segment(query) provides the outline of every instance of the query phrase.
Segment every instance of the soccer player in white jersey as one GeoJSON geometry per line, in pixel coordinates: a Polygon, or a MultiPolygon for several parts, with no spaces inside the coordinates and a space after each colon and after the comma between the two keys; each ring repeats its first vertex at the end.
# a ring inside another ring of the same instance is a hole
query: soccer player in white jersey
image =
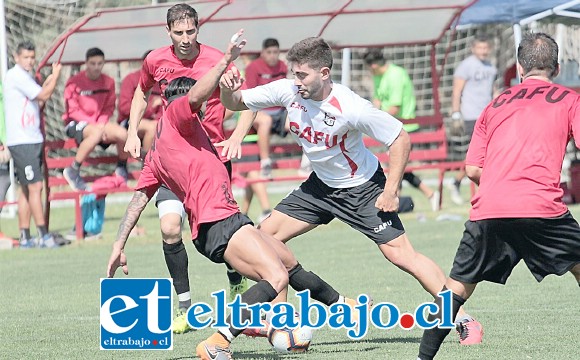
{"type": "MultiPolygon", "coordinates": [[[[435,297],[445,284],[445,276],[440,267],[427,257],[415,251],[397,214],[399,202],[399,187],[408,158],[410,147],[409,135],[402,129],[402,123],[388,114],[379,110],[346,87],[332,82],[330,74],[333,60],[331,47],[321,38],[311,37],[294,44],[286,56],[295,79],[284,79],[251,89],[239,90],[243,81],[235,69],[229,70],[220,79],[221,101],[228,109],[236,111],[249,109],[255,112],[267,107],[282,106],[288,110],[290,133],[299,144],[312,164],[313,172],[310,177],[278,204],[272,214],[259,225],[261,230],[284,242],[337,218],[374,241],[386,259],[417,279],[426,291],[435,297]],[[378,160],[363,144],[363,133],[390,147],[389,177],[386,178],[378,160]]],[[[241,141],[252,124],[250,119],[240,123],[230,138],[220,144],[224,155],[241,157],[241,141]]],[[[455,323],[476,322],[468,334],[460,334],[460,343],[465,344],[480,343],[482,338],[481,325],[461,309],[455,323]]]]}

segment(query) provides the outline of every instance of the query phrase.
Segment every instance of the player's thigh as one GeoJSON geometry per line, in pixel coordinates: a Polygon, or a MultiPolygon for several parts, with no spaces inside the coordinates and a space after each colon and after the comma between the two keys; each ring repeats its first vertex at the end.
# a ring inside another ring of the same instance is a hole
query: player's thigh
{"type": "Polygon", "coordinates": [[[278,203],[271,215],[260,224],[260,228],[268,234],[281,241],[285,242],[296,236],[311,230],[319,225],[328,224],[334,217],[331,211],[332,204],[329,201],[328,194],[331,190],[319,180],[314,172],[310,177],[278,203]]]}
{"type": "Polygon", "coordinates": [[[117,123],[109,122],[104,126],[102,140],[105,143],[113,143],[121,141],[126,141],[127,135],[127,130],[123,127],[117,123]]]}
{"type": "Polygon", "coordinates": [[[224,259],[235,269],[241,274],[256,281],[264,279],[275,282],[274,287],[279,291],[287,285],[287,269],[283,264],[274,246],[274,241],[269,241],[263,237],[259,230],[249,225],[245,225],[235,232],[229,241],[224,254],[224,259]]]}
{"type": "Polygon", "coordinates": [[[268,217],[259,224],[258,228],[266,234],[284,243],[293,238],[314,229],[318,225],[309,223],[305,221],[295,218],[277,210],[273,210],[269,217],[268,217]]]}
{"type": "Polygon", "coordinates": [[[521,237],[519,242],[512,240],[512,244],[521,255],[529,269],[537,280],[541,281],[546,275],[553,274],[560,276],[574,268],[580,261],[580,227],[576,221],[568,211],[561,216],[549,218],[535,218],[519,219],[521,237]]]}

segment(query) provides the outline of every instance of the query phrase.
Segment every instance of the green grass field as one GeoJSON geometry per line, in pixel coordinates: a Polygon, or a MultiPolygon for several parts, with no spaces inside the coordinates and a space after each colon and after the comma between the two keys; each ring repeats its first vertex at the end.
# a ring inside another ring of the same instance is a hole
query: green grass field
{"type": "MultiPolygon", "coordinates": [[[[193,359],[196,344],[212,333],[209,329],[174,336],[174,351],[99,351],[99,278],[104,276],[112,242],[120,219],[125,209],[124,205],[108,204],[106,213],[107,219],[103,240],[75,243],[63,248],[51,250],[22,250],[0,251],[0,359],[193,359]]],[[[461,347],[454,332],[448,337],[437,359],[580,359],[580,326],[579,289],[571,275],[549,277],[539,285],[521,263],[515,270],[507,285],[481,284],[467,305],[467,310],[483,324],[485,333],[483,345],[461,347]]],[[[394,267],[383,258],[372,242],[339,222],[334,222],[291,241],[290,245],[305,268],[316,272],[342,293],[352,297],[362,293],[370,293],[376,302],[392,302],[403,311],[412,311],[418,304],[429,300],[429,296],[413,278],[394,267]]],[[[371,329],[364,340],[355,342],[350,340],[343,331],[324,328],[315,332],[311,348],[305,355],[277,356],[265,339],[252,339],[242,336],[233,343],[235,359],[416,359],[421,333],[419,329],[405,331],[397,327],[391,330],[371,329]]],[[[410,238],[416,248],[436,261],[448,273],[463,227],[463,221],[435,221],[436,215],[428,211],[427,201],[412,190],[404,189],[416,199],[417,211],[402,216],[410,238]],[[424,213],[427,221],[418,221],[418,213],[424,213]]],[[[162,254],[156,208],[150,204],[139,223],[147,229],[147,236],[130,239],[126,252],[128,257],[130,277],[166,277],[167,272],[162,254]]],[[[210,301],[209,293],[227,286],[224,266],[211,263],[197,253],[188,241],[186,245],[190,259],[189,268],[193,301],[210,301]]],[[[67,232],[73,221],[73,208],[60,208],[53,211],[53,231],[67,232]]],[[[447,198],[443,213],[459,214],[467,218],[468,206],[453,206],[447,198]]],[[[9,234],[17,234],[16,220],[2,219],[2,229],[9,234]]],[[[573,207],[572,212],[579,218],[580,207],[573,207]]],[[[280,199],[281,195],[271,197],[274,203],[280,199]]]]}

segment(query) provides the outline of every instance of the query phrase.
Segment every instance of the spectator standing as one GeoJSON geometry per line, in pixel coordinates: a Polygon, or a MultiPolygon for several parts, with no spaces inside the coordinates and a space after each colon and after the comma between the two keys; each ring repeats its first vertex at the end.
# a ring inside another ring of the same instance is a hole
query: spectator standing
{"type": "MultiPolygon", "coordinates": [[[[388,113],[403,122],[403,129],[409,133],[421,130],[419,125],[412,121],[416,116],[416,98],[414,92],[413,84],[406,70],[401,67],[386,60],[381,49],[373,49],[365,54],[364,58],[365,62],[370,68],[373,75],[374,87],[374,91],[373,102],[374,106],[388,113]]],[[[403,180],[407,181],[410,185],[420,190],[429,200],[433,211],[439,211],[440,195],[439,191],[434,191],[412,172],[405,172],[403,175],[403,180]]]]}
{"type": "Polygon", "coordinates": [[[52,72],[41,86],[36,82],[31,73],[35,64],[35,47],[33,43],[26,41],[18,45],[14,57],[15,65],[7,73],[4,81],[5,89],[4,97],[5,103],[6,144],[14,161],[14,165],[21,188],[18,200],[18,219],[20,231],[20,247],[25,248],[36,247],[58,247],[46,226],[42,202],[43,176],[42,168],[44,139],[40,126],[40,108],[50,97],[54,91],[61,69],[61,64],[52,64],[52,72]],[[34,241],[30,233],[30,220],[32,216],[39,234],[38,242],[34,241]]]}
{"type": "MultiPolygon", "coordinates": [[[[485,35],[476,35],[471,44],[471,51],[472,55],[462,61],[458,66],[455,71],[453,79],[452,102],[452,120],[456,122],[462,122],[464,131],[465,139],[461,146],[462,157],[464,158],[473,133],[475,122],[484,109],[491,100],[494,90],[494,82],[497,76],[497,69],[489,60],[491,49],[491,43],[490,38],[485,35]]],[[[453,183],[449,186],[452,201],[457,204],[462,204],[463,200],[460,193],[460,188],[461,182],[466,174],[464,168],[457,173],[453,183]]]]}

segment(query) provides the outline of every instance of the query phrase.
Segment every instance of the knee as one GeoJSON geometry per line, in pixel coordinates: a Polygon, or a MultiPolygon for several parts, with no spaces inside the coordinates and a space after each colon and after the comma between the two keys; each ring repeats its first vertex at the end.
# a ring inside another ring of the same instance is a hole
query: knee
{"type": "Polygon", "coordinates": [[[405,247],[401,246],[397,246],[387,250],[383,252],[386,258],[393,264],[399,268],[408,272],[412,270],[416,261],[416,253],[413,248],[405,247]]]}
{"type": "Polygon", "coordinates": [[[278,293],[288,286],[289,282],[288,270],[281,264],[273,270],[272,268],[272,273],[269,279],[264,279],[271,283],[272,286],[278,293]]]}
{"type": "Polygon", "coordinates": [[[182,221],[180,216],[176,214],[170,214],[163,216],[160,220],[160,227],[163,241],[166,243],[171,244],[178,242],[181,238],[181,225],[182,221]]]}

